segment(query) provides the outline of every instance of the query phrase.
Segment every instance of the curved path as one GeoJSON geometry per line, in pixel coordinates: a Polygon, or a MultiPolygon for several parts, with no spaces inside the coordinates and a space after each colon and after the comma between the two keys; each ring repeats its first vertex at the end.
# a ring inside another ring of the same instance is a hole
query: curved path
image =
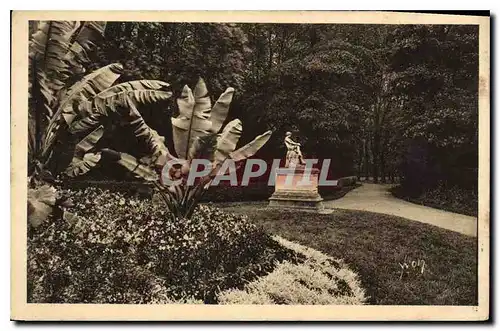
{"type": "Polygon", "coordinates": [[[429,224],[471,236],[477,236],[477,218],[469,216],[445,211],[412,203],[394,197],[388,190],[392,186],[390,185],[363,183],[363,185],[347,193],[344,197],[337,200],[323,202],[324,206],[328,208],[336,208],[360,210],[380,213],[393,215],[429,224]]]}

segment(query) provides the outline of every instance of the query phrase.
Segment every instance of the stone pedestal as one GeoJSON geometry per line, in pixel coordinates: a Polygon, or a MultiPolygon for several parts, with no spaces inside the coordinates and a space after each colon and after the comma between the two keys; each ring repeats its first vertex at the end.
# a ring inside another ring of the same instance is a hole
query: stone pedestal
{"type": "Polygon", "coordinates": [[[304,167],[299,167],[295,168],[277,168],[275,178],[275,191],[269,199],[269,207],[275,207],[306,210],[322,212],[324,208],[323,209],[322,199],[318,192],[318,182],[319,170],[315,168],[307,169],[304,167]]]}

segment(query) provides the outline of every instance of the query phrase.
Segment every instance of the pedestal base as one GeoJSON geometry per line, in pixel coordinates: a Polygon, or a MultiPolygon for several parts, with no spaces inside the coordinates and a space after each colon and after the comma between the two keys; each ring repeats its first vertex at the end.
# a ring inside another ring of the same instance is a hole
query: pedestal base
{"type": "Polygon", "coordinates": [[[318,192],[318,169],[310,169],[298,168],[294,169],[290,168],[278,168],[276,170],[275,191],[269,199],[269,206],[277,208],[295,209],[319,212],[325,211],[322,202],[323,200],[318,192]]]}
{"type": "Polygon", "coordinates": [[[323,200],[319,194],[301,192],[293,191],[276,191],[269,199],[269,207],[275,207],[291,209],[296,209],[316,211],[322,211],[324,208],[322,202],[323,200]]]}

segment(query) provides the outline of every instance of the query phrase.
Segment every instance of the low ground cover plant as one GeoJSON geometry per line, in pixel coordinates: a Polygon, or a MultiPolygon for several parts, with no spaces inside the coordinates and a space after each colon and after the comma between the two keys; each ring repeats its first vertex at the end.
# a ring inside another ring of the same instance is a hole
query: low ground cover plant
{"type": "Polygon", "coordinates": [[[305,257],[301,264],[296,264],[285,261],[278,263],[276,267],[271,273],[245,285],[244,289],[233,289],[222,292],[219,296],[219,302],[223,304],[317,304],[329,305],[364,304],[367,299],[356,274],[347,268],[342,260],[334,259],[318,251],[296,243],[291,242],[279,236],[273,236],[273,239],[285,247],[299,253],[305,257]]]}
{"type": "MultiPolygon", "coordinates": [[[[71,201],[63,212],[50,218],[43,227],[31,227],[28,231],[28,302],[49,303],[216,303],[231,301],[230,296],[218,297],[224,292],[246,291],[245,285],[259,281],[262,277],[271,277],[274,281],[287,286],[291,292],[304,291],[310,296],[306,299],[292,302],[274,296],[273,303],[306,303],[345,302],[335,297],[348,297],[347,302],[359,302],[348,299],[360,290],[355,285],[347,292],[334,292],[340,283],[337,276],[328,278],[312,265],[307,253],[268,235],[245,216],[226,212],[211,205],[200,205],[190,219],[176,218],[160,203],[156,204],[139,196],[93,188],[78,190],[57,188],[61,193],[70,197],[71,201]],[[319,289],[304,287],[309,273],[318,274],[325,286],[319,289]]],[[[249,296],[240,296],[238,303],[258,303],[249,296]]],[[[269,284],[269,278],[265,278],[260,281],[269,284]]]]}
{"type": "Polygon", "coordinates": [[[299,255],[275,242],[259,228],[249,222],[246,217],[223,212],[213,207],[201,205],[197,208],[191,219],[174,219],[164,206],[136,197],[93,188],[65,192],[72,200],[73,206],[68,208],[70,217],[54,217],[44,227],[30,228],[28,244],[28,300],[34,302],[140,303],[197,300],[207,303],[216,303],[216,293],[227,288],[240,287],[244,284],[272,271],[275,263],[286,260],[293,262],[300,260],[299,255]]]}

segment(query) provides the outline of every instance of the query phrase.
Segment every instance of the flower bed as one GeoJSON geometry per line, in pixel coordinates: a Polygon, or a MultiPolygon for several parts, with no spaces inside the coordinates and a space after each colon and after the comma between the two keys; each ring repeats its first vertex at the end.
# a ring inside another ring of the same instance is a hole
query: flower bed
{"type": "Polygon", "coordinates": [[[295,260],[297,255],[282,247],[244,217],[226,213],[209,206],[200,206],[192,219],[174,220],[163,206],[153,204],[148,200],[93,188],[67,192],[72,198],[74,205],[69,211],[79,216],[69,219],[56,218],[35,229],[30,229],[28,247],[28,295],[31,302],[147,303],[174,300],[200,300],[206,303],[214,303],[216,294],[222,289],[241,286],[245,283],[271,271],[276,261],[295,260]]]}
{"type": "Polygon", "coordinates": [[[284,247],[303,255],[305,259],[299,265],[285,261],[279,263],[271,273],[245,285],[244,289],[234,289],[225,291],[220,294],[218,299],[221,304],[314,304],[330,305],[364,304],[366,300],[364,291],[356,274],[347,268],[343,261],[333,259],[316,250],[289,241],[276,235],[274,239],[284,247]]]}
{"type": "MultiPolygon", "coordinates": [[[[28,302],[67,303],[219,303],[219,295],[227,290],[244,290],[246,285],[273,274],[283,266],[292,267],[305,263],[304,268],[310,268],[310,260],[304,252],[285,245],[269,236],[245,217],[223,212],[213,207],[200,205],[191,219],[174,220],[162,205],[134,196],[111,192],[95,188],[88,188],[84,190],[66,190],[75,204],[68,211],[78,216],[53,218],[36,228],[30,228],[28,235],[28,302]]],[[[330,284],[326,291],[333,291],[337,285],[330,284]]],[[[334,302],[322,299],[317,302],[334,302]]]]}

